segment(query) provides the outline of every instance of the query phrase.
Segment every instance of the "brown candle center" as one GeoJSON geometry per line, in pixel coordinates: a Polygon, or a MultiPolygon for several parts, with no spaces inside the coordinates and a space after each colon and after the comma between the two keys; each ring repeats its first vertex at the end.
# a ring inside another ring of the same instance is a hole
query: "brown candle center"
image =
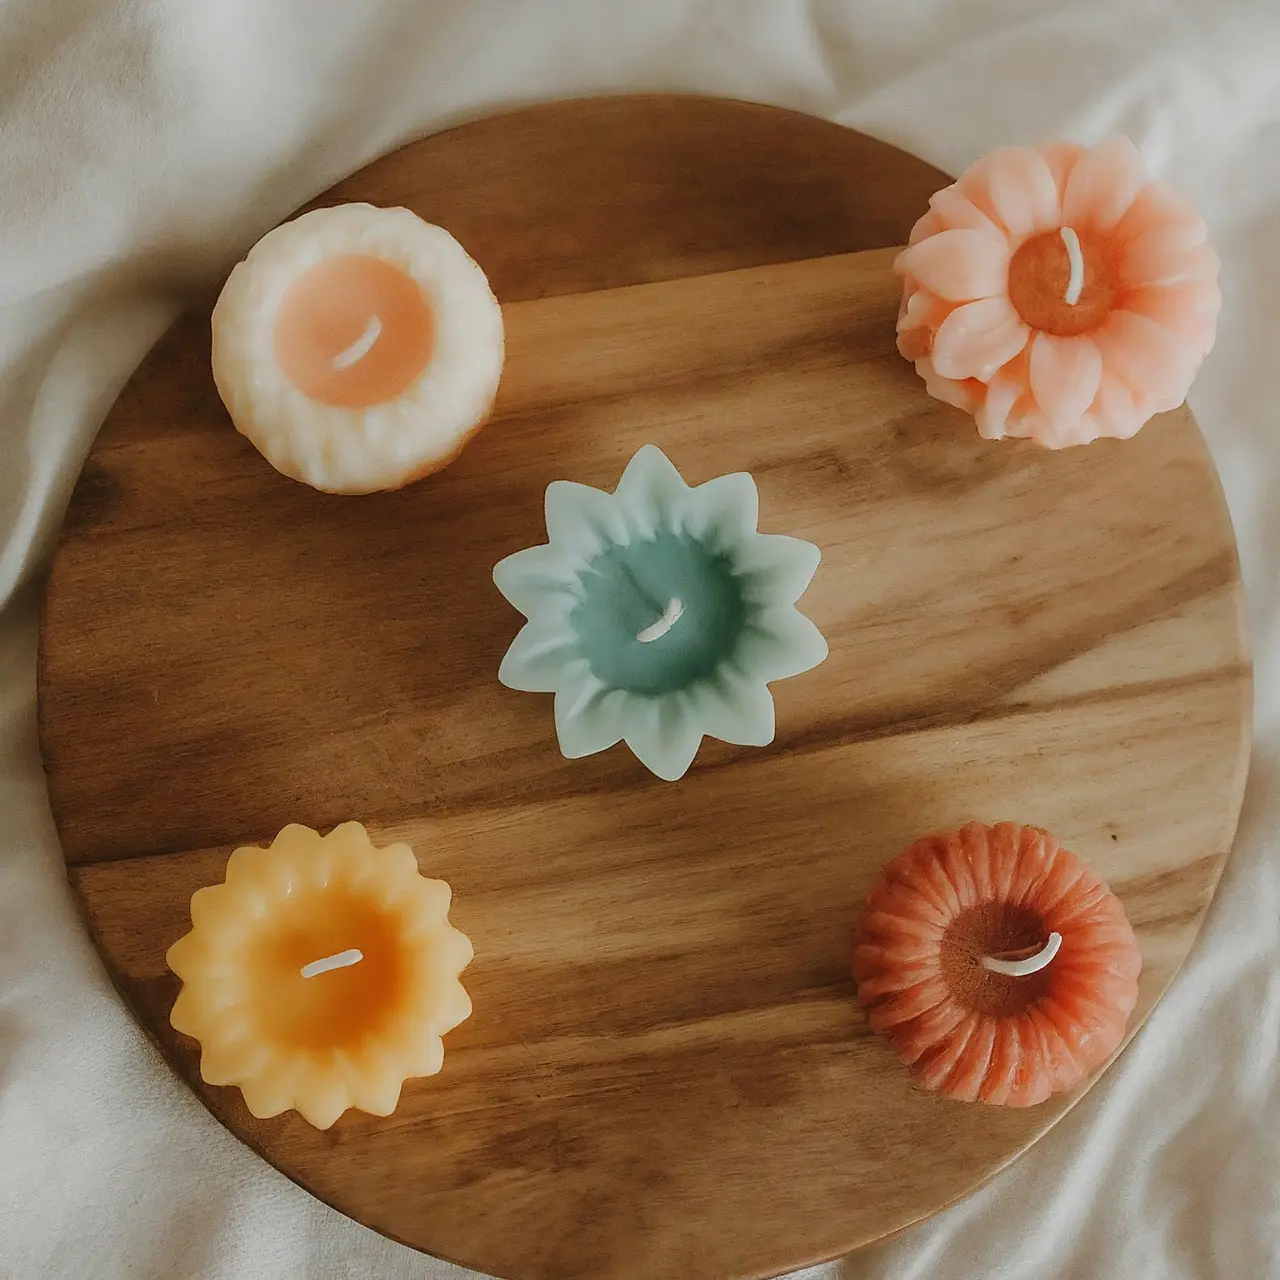
{"type": "Polygon", "coordinates": [[[1033,974],[1017,977],[991,972],[980,965],[983,956],[1007,959],[1021,958],[1039,951],[1049,935],[1041,915],[1030,908],[989,901],[961,912],[944,933],[940,946],[941,975],[958,1002],[974,1012],[1011,1017],[1043,997],[1050,988],[1052,964],[1033,974]]]}
{"type": "Polygon", "coordinates": [[[1060,231],[1054,230],[1030,237],[1013,254],[1008,273],[1008,289],[1010,301],[1021,317],[1031,328],[1059,336],[1074,336],[1097,329],[1113,311],[1119,289],[1118,266],[1114,251],[1108,243],[1087,235],[1080,235],[1079,243],[1083,264],[1083,283],[1075,303],[1066,302],[1071,276],[1071,255],[1060,231]]]}

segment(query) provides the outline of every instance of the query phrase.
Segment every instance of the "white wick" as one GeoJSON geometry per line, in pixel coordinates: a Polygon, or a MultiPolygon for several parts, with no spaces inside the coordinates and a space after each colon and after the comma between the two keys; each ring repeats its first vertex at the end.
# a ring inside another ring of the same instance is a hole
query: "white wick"
{"type": "Polygon", "coordinates": [[[1063,937],[1057,932],[1051,932],[1041,950],[1035,954],[1024,959],[1012,960],[1004,960],[985,955],[980,959],[981,966],[992,972],[1013,977],[1025,976],[1036,973],[1047,966],[1059,951],[1063,937]]]}
{"type": "Polygon", "coordinates": [[[1078,302],[1083,288],[1085,267],[1083,255],[1078,236],[1072,227],[1062,227],[1060,233],[1068,254],[1070,266],[1070,273],[1064,299],[1067,304],[1074,306],[1078,302]]]}
{"type": "Polygon", "coordinates": [[[637,641],[641,643],[649,643],[662,637],[679,621],[684,611],[683,603],[679,598],[673,597],[668,603],[661,617],[652,624],[639,632],[636,637],[637,641]]]}
{"type": "Polygon", "coordinates": [[[334,357],[331,362],[333,369],[339,371],[344,370],[362,359],[372,348],[382,331],[382,323],[378,315],[372,315],[363,333],[352,345],[334,357]]]}
{"type": "Polygon", "coordinates": [[[300,971],[303,978],[311,978],[335,969],[348,967],[362,961],[363,955],[360,950],[353,948],[312,962],[302,967],[300,971]]]}

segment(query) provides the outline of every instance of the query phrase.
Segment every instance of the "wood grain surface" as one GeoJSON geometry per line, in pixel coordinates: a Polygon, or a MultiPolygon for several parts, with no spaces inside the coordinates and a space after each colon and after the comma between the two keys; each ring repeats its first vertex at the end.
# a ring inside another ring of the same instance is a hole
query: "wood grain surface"
{"type": "Polygon", "coordinates": [[[941,174],[837,126],[759,106],[699,99],[645,98],[557,104],[490,119],[408,146],[324,197],[406,204],[455,231],[488,271],[506,308],[509,361],[494,420],[452,469],[397,495],[331,498],[279,477],[231,428],[209,376],[207,311],[184,318],[157,346],[117,402],[77,485],[48,589],[40,672],[41,741],[71,882],[105,963],[138,1018],[218,1118],[290,1177],[361,1222],[412,1245],[504,1277],[749,1277],[788,1271],[899,1229],[971,1189],[1036,1139],[1075,1099],[1020,1111],[950,1103],[914,1091],[890,1050],[869,1034],[846,968],[857,907],[885,861],[918,834],[973,818],[1047,825],[1113,883],[1145,954],[1138,1025],[1190,947],[1235,832],[1248,752],[1249,674],[1233,535],[1205,444],[1185,409],[1164,416],[1131,441],[1050,454],[1025,443],[984,444],[961,414],[931,401],[892,348],[897,289],[881,247],[902,241],[941,174]],[[612,488],[632,451],[657,442],[692,482],[746,468],[761,489],[761,528],[818,542],[824,561],[802,605],[830,640],[831,658],[815,671],[776,686],[779,739],[764,751],[707,743],[682,783],[657,781],[622,748],[576,762],[558,757],[549,699],[502,689],[495,671],[520,621],[489,580],[497,559],[542,539],[542,489],[556,477],[612,488]],[[228,851],[297,820],[323,829],[349,817],[415,845],[423,869],[454,884],[454,921],[474,939],[473,1017],[448,1039],[444,1073],[409,1085],[390,1120],[350,1113],[325,1133],[289,1115],[255,1121],[236,1092],[199,1082],[196,1049],[166,1022],[178,985],[163,963],[196,888],[220,880],[228,851]]]}

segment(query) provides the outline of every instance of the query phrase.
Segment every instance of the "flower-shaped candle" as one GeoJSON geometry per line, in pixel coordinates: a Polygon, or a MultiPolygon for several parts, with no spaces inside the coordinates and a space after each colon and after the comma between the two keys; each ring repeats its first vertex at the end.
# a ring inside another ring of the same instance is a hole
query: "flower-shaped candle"
{"type": "Polygon", "coordinates": [[[705,734],[738,745],[766,746],[775,734],[774,704],[767,683],[802,673],[823,661],[828,649],[818,629],[794,607],[815,573],[821,555],[815,545],[790,537],[757,533],[758,493],[751,476],[736,472],[690,488],[658,447],[646,446],[633,457],[613,494],[572,482],[556,481],[546,489],[547,544],[518,552],[495,566],[494,583],[528,621],[508,650],[498,676],[509,688],[555,694],[555,723],[561,751],[569,759],[589,755],[624,740],[641,762],[663,779],[676,780],[687,771],[705,734]]]}
{"type": "Polygon", "coordinates": [[[1026,1107],[1071,1088],[1102,1064],[1118,1046],[1138,994],[1139,947],[1119,900],[1079,859],[1043,830],[1003,823],[990,827],[973,822],[956,832],[917,840],[888,865],[867,899],[855,942],[852,967],[872,1029],[886,1036],[921,1087],[961,1100],[1026,1107]]]}
{"type": "Polygon", "coordinates": [[[1086,443],[1102,436],[1130,438],[1153,414],[1179,406],[1213,341],[1221,299],[1217,284],[1218,262],[1203,220],[1186,200],[1166,185],[1147,179],[1140,154],[1122,137],[1089,150],[1072,144],[999,148],[976,163],[955,183],[936,193],[895,265],[905,281],[897,338],[900,352],[913,363],[933,396],[972,413],[986,438],[1030,437],[1051,448],[1086,443]]]}
{"type": "Polygon", "coordinates": [[[267,233],[231,272],[212,314],[212,368],[217,387],[237,429],[282,473],[327,492],[358,493],[397,488],[448,465],[488,417],[504,362],[503,317],[482,270],[445,229],[425,222],[407,209],[350,204],[309,212],[267,233]]]}
{"type": "Polygon", "coordinates": [[[198,890],[191,899],[192,930],[168,949],[167,963],[184,983],[170,1015],[173,1027],[201,1042],[200,1074],[210,1085],[239,1085],[250,1113],[267,1118],[292,1107],[317,1128],[327,1128],[350,1106],[381,1117],[395,1110],[404,1079],[438,1073],[443,1063],[442,1035],[468,1017],[472,1007],[458,977],[474,954],[468,938],[448,923],[449,885],[420,876],[413,850],[403,843],[376,849],[359,823],[347,822],[323,837],[299,824],[286,827],[268,848],[239,847],[228,861],[224,883],[198,890]]]}

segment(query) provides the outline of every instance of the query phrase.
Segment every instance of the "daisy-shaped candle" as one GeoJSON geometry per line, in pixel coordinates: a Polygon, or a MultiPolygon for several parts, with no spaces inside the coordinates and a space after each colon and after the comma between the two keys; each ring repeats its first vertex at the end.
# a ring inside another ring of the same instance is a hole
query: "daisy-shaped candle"
{"type": "Polygon", "coordinates": [[[1180,406],[1203,358],[1213,345],[1220,302],[1217,255],[1207,241],[1207,224],[1181,195],[1146,176],[1140,154],[1121,137],[1089,150],[1072,144],[999,148],[977,162],[956,183],[936,193],[895,265],[904,279],[904,297],[898,324],[898,348],[915,366],[931,395],[972,413],[984,438],[1030,437],[1051,448],[1086,443],[1102,436],[1129,438],[1154,414],[1180,406]]]}
{"type": "Polygon", "coordinates": [[[828,649],[818,629],[794,607],[815,573],[821,555],[814,545],[794,538],[757,533],[758,493],[751,476],[736,472],[690,488],[658,447],[646,446],[633,457],[613,494],[572,482],[556,481],[546,491],[547,544],[515,553],[495,566],[494,583],[528,621],[508,650],[498,676],[509,688],[555,694],[555,723],[561,751],[569,759],[589,755],[625,741],[641,762],[663,779],[676,780],[687,771],[705,734],[738,745],[764,746],[773,740],[776,720],[768,683],[802,673],[823,661],[828,649]]]}
{"type": "Polygon", "coordinates": [[[991,827],[973,822],[957,831],[918,840],[890,863],[868,897],[855,942],[852,967],[872,1029],[886,1036],[921,1087],[960,1100],[1027,1107],[1076,1086],[1116,1050],[1138,995],[1139,946],[1119,900],[1079,859],[1043,830],[1004,822],[991,827]]]}
{"type": "Polygon", "coordinates": [[[252,1115],[268,1118],[292,1107],[317,1128],[328,1128],[350,1106],[381,1117],[395,1110],[404,1079],[438,1073],[443,1063],[442,1035],[468,1017],[472,1007],[458,976],[472,958],[471,942],[448,923],[449,885],[420,876],[414,852],[404,843],[376,849],[360,823],[347,822],[324,837],[299,824],[286,827],[268,848],[239,847],[228,861],[224,883],[198,890],[191,899],[192,930],[168,949],[167,963],[184,983],[170,1015],[173,1027],[201,1042],[200,1074],[208,1084],[239,1086],[252,1115]]]}

